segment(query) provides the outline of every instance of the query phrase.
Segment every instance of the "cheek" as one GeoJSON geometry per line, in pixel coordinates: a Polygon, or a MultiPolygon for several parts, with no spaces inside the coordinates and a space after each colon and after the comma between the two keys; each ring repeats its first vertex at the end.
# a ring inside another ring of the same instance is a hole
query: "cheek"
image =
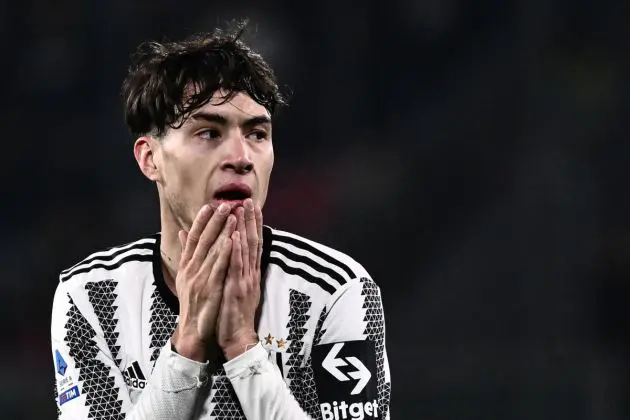
{"type": "Polygon", "coordinates": [[[185,147],[178,144],[168,149],[164,155],[164,165],[168,175],[171,179],[173,183],[185,181],[189,181],[192,177],[193,170],[196,164],[194,160],[194,155],[185,147]]]}
{"type": "Polygon", "coordinates": [[[179,196],[186,195],[186,191],[194,188],[196,177],[194,175],[194,166],[181,157],[172,154],[164,159],[163,171],[164,185],[173,194],[179,196]]]}
{"type": "Polygon", "coordinates": [[[261,189],[260,193],[261,193],[262,204],[264,202],[268,193],[271,173],[273,168],[274,162],[274,154],[272,149],[262,163],[261,168],[259,175],[259,180],[261,189]]]}
{"type": "Polygon", "coordinates": [[[266,157],[264,164],[264,172],[265,178],[268,182],[273,167],[275,158],[273,148],[271,148],[267,156],[266,157]]]}

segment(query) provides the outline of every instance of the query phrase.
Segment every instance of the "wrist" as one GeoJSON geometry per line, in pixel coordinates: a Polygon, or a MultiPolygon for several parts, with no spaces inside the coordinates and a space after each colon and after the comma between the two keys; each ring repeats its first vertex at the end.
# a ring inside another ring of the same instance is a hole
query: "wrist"
{"type": "Polygon", "coordinates": [[[254,332],[243,336],[231,341],[222,347],[223,352],[225,357],[228,361],[233,359],[239,356],[257,345],[259,342],[258,336],[254,332]]]}
{"type": "Polygon", "coordinates": [[[180,355],[188,359],[200,362],[204,362],[208,361],[208,345],[202,340],[197,337],[193,334],[186,334],[177,327],[171,339],[172,349],[180,355]]]}

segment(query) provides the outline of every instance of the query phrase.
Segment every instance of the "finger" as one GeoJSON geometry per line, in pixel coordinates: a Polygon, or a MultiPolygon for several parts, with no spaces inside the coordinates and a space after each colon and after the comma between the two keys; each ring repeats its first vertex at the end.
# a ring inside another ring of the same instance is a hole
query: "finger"
{"type": "Polygon", "coordinates": [[[245,213],[245,221],[247,232],[247,237],[242,239],[245,241],[246,240],[250,250],[252,250],[249,257],[251,267],[256,267],[257,253],[260,238],[258,234],[258,229],[256,223],[254,204],[252,199],[248,199],[244,201],[245,213]]]}
{"type": "Polygon", "coordinates": [[[256,264],[255,266],[259,271],[261,264],[262,253],[263,247],[263,220],[262,211],[259,203],[256,203],[255,208],[255,216],[259,240],[257,250],[256,264]]]}
{"type": "Polygon", "coordinates": [[[232,242],[230,238],[228,238],[221,242],[221,247],[218,254],[217,258],[212,266],[210,274],[210,281],[215,282],[223,282],[226,277],[232,251],[232,242]]]}
{"type": "Polygon", "coordinates": [[[238,207],[236,211],[237,223],[237,230],[241,239],[241,244],[243,267],[243,273],[248,275],[250,268],[249,251],[249,247],[246,240],[247,236],[245,221],[245,217],[244,215],[245,211],[242,207],[238,207]]]}
{"type": "Polygon", "coordinates": [[[183,230],[179,230],[178,233],[178,239],[180,246],[180,254],[179,265],[179,269],[183,268],[181,255],[182,256],[183,254],[185,249],[186,241],[186,232],[183,230]]]}
{"type": "Polygon", "coordinates": [[[231,239],[232,245],[232,250],[230,264],[228,271],[228,277],[235,280],[239,280],[243,278],[243,268],[242,247],[240,232],[237,230],[233,232],[231,239]]]}
{"type": "Polygon", "coordinates": [[[186,235],[187,235],[185,230],[179,230],[178,233],[178,237],[181,249],[179,251],[183,253],[186,243],[186,235]]]}
{"type": "Polygon", "coordinates": [[[217,253],[221,249],[222,243],[228,240],[232,237],[232,233],[236,230],[237,222],[237,217],[231,214],[228,216],[224,226],[219,236],[216,241],[214,248],[217,248],[217,253]]]}
{"type": "Polygon", "coordinates": [[[225,226],[221,233],[220,238],[223,240],[230,238],[231,238],[232,234],[236,229],[237,223],[237,219],[235,215],[230,214],[227,219],[225,226]]]}
{"type": "Polygon", "coordinates": [[[223,246],[226,241],[230,240],[231,236],[235,229],[236,223],[236,217],[230,214],[227,219],[219,237],[216,240],[210,251],[206,254],[206,258],[201,263],[199,270],[205,272],[212,272],[212,267],[220,256],[223,246]]]}
{"type": "Polygon", "coordinates": [[[192,264],[199,267],[207,257],[209,252],[221,233],[225,228],[226,224],[226,220],[229,216],[230,206],[224,203],[222,203],[217,210],[207,222],[199,238],[196,249],[193,251],[192,264]]]}
{"type": "Polygon", "coordinates": [[[191,258],[201,235],[206,225],[212,214],[210,206],[204,205],[200,210],[194,220],[191,228],[187,236],[187,242],[181,257],[181,261],[182,265],[187,263],[191,258]]]}

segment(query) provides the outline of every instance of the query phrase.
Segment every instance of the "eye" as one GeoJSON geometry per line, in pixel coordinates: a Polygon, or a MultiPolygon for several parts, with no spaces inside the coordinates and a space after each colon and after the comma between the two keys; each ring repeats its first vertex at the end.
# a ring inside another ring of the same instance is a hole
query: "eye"
{"type": "Polygon", "coordinates": [[[198,132],[197,131],[197,135],[201,138],[205,140],[212,140],[220,137],[220,131],[216,129],[205,129],[198,132]]]}
{"type": "Polygon", "coordinates": [[[268,138],[268,134],[266,131],[262,130],[255,130],[251,132],[247,135],[248,139],[260,142],[267,139],[268,138]]]}

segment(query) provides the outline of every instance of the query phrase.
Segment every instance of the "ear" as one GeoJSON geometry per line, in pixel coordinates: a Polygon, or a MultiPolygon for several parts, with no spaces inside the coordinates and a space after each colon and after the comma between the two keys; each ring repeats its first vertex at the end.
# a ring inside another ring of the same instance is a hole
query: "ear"
{"type": "Polygon", "coordinates": [[[137,139],[134,144],[134,155],[140,169],[145,176],[152,181],[156,182],[161,179],[160,173],[157,167],[156,162],[157,158],[156,154],[158,145],[156,140],[151,137],[143,136],[137,139]]]}

